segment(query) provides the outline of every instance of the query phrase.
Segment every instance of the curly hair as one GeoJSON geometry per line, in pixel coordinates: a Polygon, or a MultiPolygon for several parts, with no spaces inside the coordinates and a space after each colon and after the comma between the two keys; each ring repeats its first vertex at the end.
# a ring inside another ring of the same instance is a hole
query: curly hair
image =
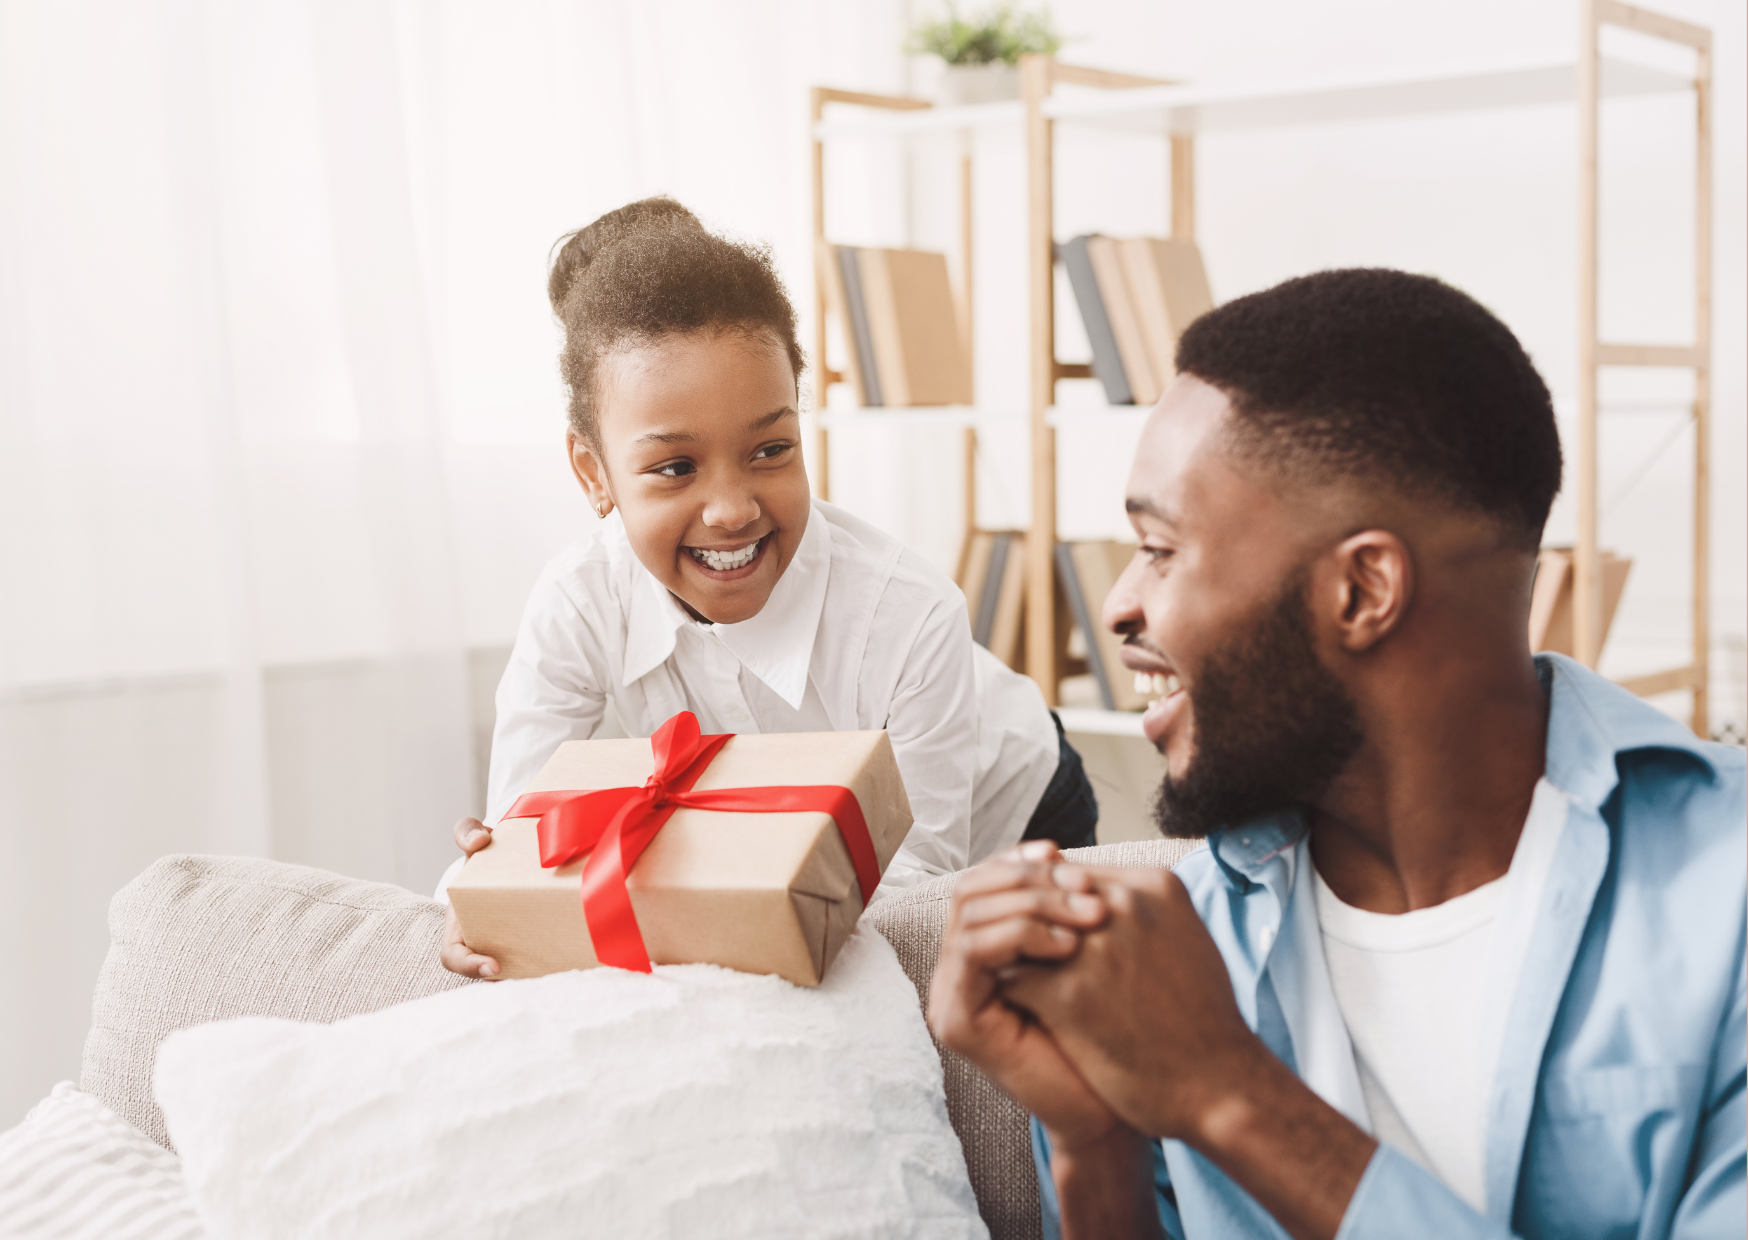
{"type": "Polygon", "coordinates": [[[765,339],[785,352],[798,386],[806,363],[797,335],[795,312],[776,270],[769,248],[737,242],[709,232],[688,209],[668,197],[654,197],[626,204],[561,239],[549,273],[548,297],[566,332],[559,368],[570,393],[568,416],[572,430],[599,453],[600,363],[615,350],[642,345],[669,335],[706,331],[733,331],[765,339]]]}
{"type": "Polygon", "coordinates": [[[1472,297],[1434,278],[1386,269],[1340,269],[1303,276],[1230,302],[1200,317],[1180,336],[1176,367],[1225,391],[1235,410],[1229,438],[1237,454],[1295,478],[1318,481],[1342,478],[1427,496],[1497,519],[1515,546],[1535,548],[1562,480],[1562,453],[1549,391],[1520,343],[1506,325],[1472,297]]]}

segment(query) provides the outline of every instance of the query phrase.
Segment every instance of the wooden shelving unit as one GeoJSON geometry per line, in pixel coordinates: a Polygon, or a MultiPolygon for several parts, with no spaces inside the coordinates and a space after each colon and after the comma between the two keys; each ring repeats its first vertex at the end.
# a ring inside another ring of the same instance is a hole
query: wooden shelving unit
{"type": "MultiPolygon", "coordinates": [[[[1607,366],[1688,367],[1695,375],[1693,656],[1685,666],[1623,682],[1641,695],[1691,689],[1693,730],[1706,733],[1709,621],[1708,462],[1711,268],[1710,31],[1614,0],[1582,0],[1577,56],[1573,60],[1488,66],[1469,73],[1299,83],[1185,85],[1071,65],[1041,55],[1022,58],[1019,101],[942,109],[920,99],[816,89],[812,98],[815,237],[825,240],[824,144],[831,139],[1023,126],[1027,156],[1030,400],[1032,526],[1028,540],[1026,666],[1052,705],[1058,700],[1062,656],[1051,554],[1056,532],[1056,435],[1076,420],[1054,416],[1057,381],[1089,376],[1090,367],[1057,359],[1054,326],[1054,152],[1057,125],[1088,126],[1158,135],[1166,140],[1170,174],[1169,232],[1178,239],[1195,237],[1195,142],[1200,135],[1526,106],[1576,104],[1579,117],[1580,189],[1578,206],[1580,346],[1575,627],[1579,656],[1593,666],[1600,655],[1602,604],[1597,492],[1598,370],[1607,366]],[[1691,346],[1608,344],[1598,339],[1597,138],[1602,99],[1693,92],[1697,138],[1696,333],[1691,346]],[[1600,55],[1599,31],[1610,24],[1692,48],[1697,62],[1692,76],[1600,55]],[[858,105],[828,117],[830,103],[858,105]],[[1058,94],[1062,85],[1097,89],[1058,94]]],[[[963,285],[969,310],[971,235],[970,161],[962,164],[963,285]]],[[[844,377],[824,368],[824,295],[816,302],[821,406],[827,385],[844,377]]],[[[821,419],[817,445],[823,463],[826,431],[821,419]]]]}
{"type": "Polygon", "coordinates": [[[1695,441],[1693,475],[1692,656],[1685,666],[1626,680],[1624,685],[1643,696],[1687,688],[1691,693],[1690,727],[1702,737],[1709,735],[1709,567],[1712,165],[1711,138],[1711,34],[1707,29],[1613,0],[1583,0],[1576,88],[1579,117],[1579,431],[1577,483],[1578,526],[1574,562],[1574,640],[1577,657],[1593,667],[1600,657],[1604,633],[1604,594],[1598,512],[1599,371],[1603,366],[1690,368],[1696,377],[1692,413],[1695,441]],[[1695,93],[1695,338],[1690,346],[1607,343],[1599,339],[1598,155],[1601,99],[1605,92],[1599,32],[1608,24],[1685,46],[1695,52],[1695,76],[1682,84],[1695,93]]]}

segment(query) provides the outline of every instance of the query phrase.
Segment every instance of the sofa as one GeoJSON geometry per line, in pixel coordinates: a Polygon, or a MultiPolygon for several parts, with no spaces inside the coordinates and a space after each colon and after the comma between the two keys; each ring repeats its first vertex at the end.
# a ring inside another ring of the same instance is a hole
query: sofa
{"type": "MultiPolygon", "coordinates": [[[[160,1144],[171,1145],[151,1091],[157,1045],[172,1031],[194,1024],[250,1015],[328,1022],[466,985],[482,984],[444,971],[437,961],[445,906],[400,888],[348,878],[320,870],[255,858],[173,855],[157,862],[113,897],[109,915],[111,944],[93,1000],[93,1023],[84,1048],[80,1087],[160,1144]]],[[[940,1047],[949,1117],[962,1143],[979,1208],[995,1240],[1030,1240],[1041,1235],[1037,1188],[1024,1112],[969,1063],[940,1047]]],[[[924,1005],[956,876],[948,875],[876,903],[865,916],[891,943],[924,1005]]],[[[1134,867],[1172,867],[1198,845],[1157,839],[1075,850],[1067,855],[1085,863],[1134,867]]]]}

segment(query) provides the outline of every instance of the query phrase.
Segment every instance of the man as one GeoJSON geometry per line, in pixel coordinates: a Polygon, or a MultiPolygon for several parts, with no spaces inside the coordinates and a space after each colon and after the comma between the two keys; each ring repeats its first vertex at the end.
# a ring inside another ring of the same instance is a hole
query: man
{"type": "Polygon", "coordinates": [[[1028,844],[966,875],[957,889],[929,1006],[935,1031],[1032,1111],[1047,1232],[1074,1237],[1640,1237],[1743,1236],[1745,1223],[1744,754],[1706,742],[1573,661],[1527,650],[1527,614],[1537,548],[1562,467],[1548,392],[1512,333],[1478,303],[1433,279],[1359,269],[1296,279],[1208,313],[1182,336],[1177,382],[1152,413],[1138,447],[1126,500],[1141,546],[1104,608],[1131,668],[1167,679],[1142,726],[1168,761],[1157,812],[1164,834],[1209,838],[1177,871],[1090,871],[1064,863],[1049,844],[1028,844]]]}

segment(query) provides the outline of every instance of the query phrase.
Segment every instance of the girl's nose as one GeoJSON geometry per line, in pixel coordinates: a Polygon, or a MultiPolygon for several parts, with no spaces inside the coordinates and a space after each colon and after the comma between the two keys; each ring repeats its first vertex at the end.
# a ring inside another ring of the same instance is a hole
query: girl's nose
{"type": "Polygon", "coordinates": [[[708,499],[701,515],[704,525],[731,533],[752,524],[762,513],[756,498],[749,492],[738,488],[728,487],[718,489],[708,499]]]}

